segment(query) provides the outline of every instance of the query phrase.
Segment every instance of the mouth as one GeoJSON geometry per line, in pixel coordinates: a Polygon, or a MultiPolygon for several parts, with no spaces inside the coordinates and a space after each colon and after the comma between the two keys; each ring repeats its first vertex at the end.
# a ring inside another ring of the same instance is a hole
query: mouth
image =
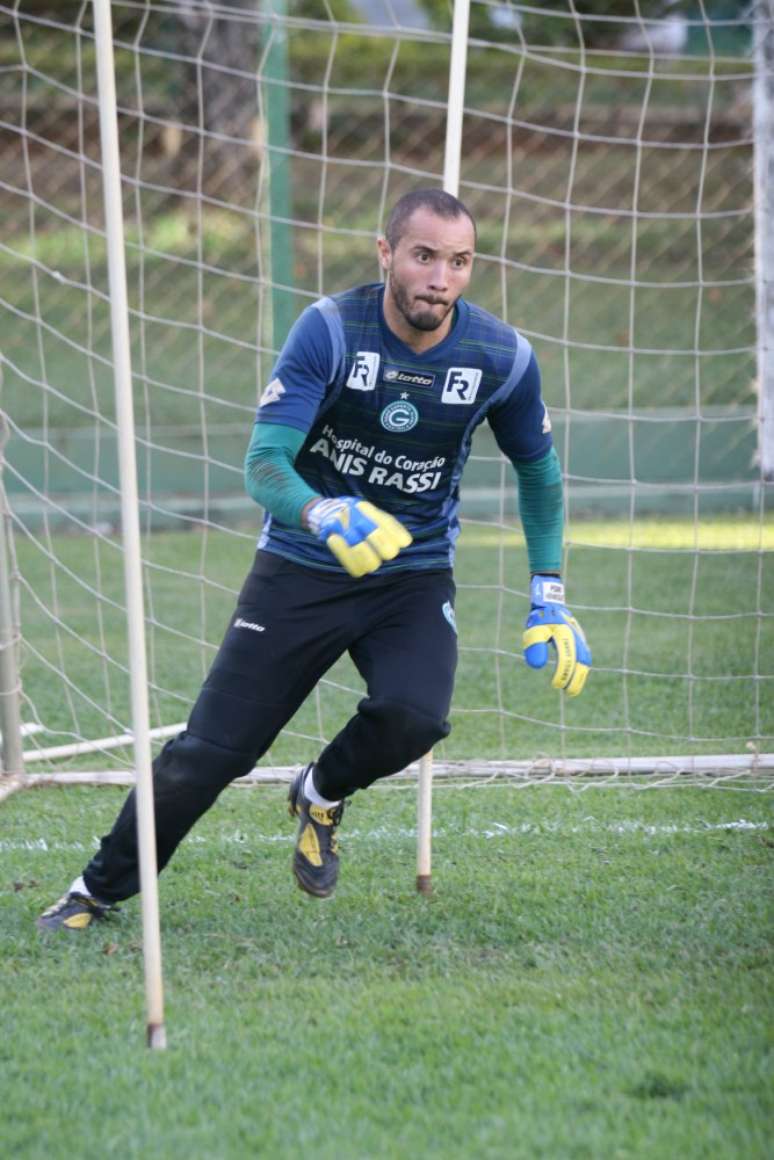
{"type": "Polygon", "coordinates": [[[432,305],[439,305],[444,306],[448,305],[447,301],[443,299],[426,296],[417,296],[418,300],[426,303],[432,305]]]}

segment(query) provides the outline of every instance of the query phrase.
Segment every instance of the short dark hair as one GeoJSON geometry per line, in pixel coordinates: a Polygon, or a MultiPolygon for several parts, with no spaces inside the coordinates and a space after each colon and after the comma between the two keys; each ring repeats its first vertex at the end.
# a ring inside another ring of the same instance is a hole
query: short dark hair
{"type": "Polygon", "coordinates": [[[394,206],[389,216],[385,230],[385,237],[391,249],[395,249],[404,233],[408,221],[415,211],[424,207],[441,218],[454,219],[464,215],[471,221],[476,238],[476,223],[470,211],[459,199],[441,189],[433,188],[426,188],[409,192],[401,197],[394,206]]]}

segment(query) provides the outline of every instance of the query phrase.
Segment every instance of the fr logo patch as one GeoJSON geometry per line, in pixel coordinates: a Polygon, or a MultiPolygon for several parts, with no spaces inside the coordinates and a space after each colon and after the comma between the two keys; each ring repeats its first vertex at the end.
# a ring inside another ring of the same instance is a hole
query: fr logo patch
{"type": "Polygon", "coordinates": [[[380,360],[380,354],[373,352],[357,352],[346,384],[349,388],[357,390],[373,390],[376,384],[380,360]]]}
{"type": "Polygon", "coordinates": [[[441,401],[448,404],[470,404],[475,400],[483,372],[477,368],[452,367],[448,371],[442,394],[441,401]]]}

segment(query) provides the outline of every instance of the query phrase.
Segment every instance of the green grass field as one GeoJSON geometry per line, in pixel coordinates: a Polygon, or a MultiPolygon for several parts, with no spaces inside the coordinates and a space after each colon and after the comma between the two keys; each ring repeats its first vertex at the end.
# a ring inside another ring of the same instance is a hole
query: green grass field
{"type": "MultiPolygon", "coordinates": [[[[160,882],[169,1051],[145,1051],[139,904],[82,938],[41,939],[33,919],[67,887],[115,816],[123,790],[37,786],[0,802],[0,916],[5,993],[0,1015],[0,1152],[17,1160],[289,1158],[312,1153],[316,1160],[672,1160],[762,1160],[771,1154],[772,795],[764,781],[729,787],[605,788],[579,777],[570,786],[439,785],[434,802],[434,896],[414,893],[415,789],[402,783],[375,788],[349,805],[343,828],[343,877],[336,899],[321,905],[299,894],[288,872],[293,833],[279,786],[228,790],[185,843],[160,882]]],[[[479,41],[482,8],[469,55],[461,190],[479,219],[479,256],[470,295],[533,339],[568,478],[619,487],[619,507],[573,497],[566,574],[570,600],[594,648],[594,670],[583,697],[567,703],[520,660],[528,571],[521,537],[481,523],[467,526],[458,555],[460,662],[451,738],[436,750],[440,760],[728,753],[774,749],[774,524],[755,520],[752,158],[747,121],[737,110],[751,63],[717,59],[668,62],[499,47],[479,41]],[[634,523],[579,520],[624,511],[637,480],[634,523]]],[[[294,121],[288,204],[287,275],[269,262],[266,165],[233,149],[203,158],[202,110],[184,109],[192,69],[169,13],[125,12],[123,38],[152,50],[117,52],[120,104],[151,115],[122,118],[128,274],[137,435],[164,448],[155,460],[141,448],[141,482],[159,509],[191,487],[197,454],[237,472],[242,452],[219,442],[225,428],[248,424],[273,362],[276,321],[317,297],[375,277],[374,234],[385,199],[441,174],[447,46],[333,32],[327,0],[316,24],[292,23],[288,38],[294,121]],[[189,120],[179,155],[162,140],[165,127],[189,120]]],[[[92,84],[92,40],[14,13],[15,34],[0,43],[0,97],[7,115],[0,282],[1,407],[13,428],[4,479],[13,505],[37,491],[48,498],[15,528],[21,587],[23,718],[46,726],[30,747],[123,732],[129,720],[122,559],[114,536],[49,534],[40,511],[84,491],[99,524],[114,481],[113,395],[96,133],[89,102],[66,95],[92,84]]],[[[158,532],[144,541],[152,724],[183,721],[219,640],[251,557],[257,521],[229,532],[158,532]]],[[[311,759],[351,713],[361,682],[344,658],[264,760],[283,766],[311,759]]],[[[131,765],[131,753],[112,750],[57,763],[68,770],[131,765]]],[[[519,36],[535,37],[529,11],[519,36]]]]}
{"type": "Polygon", "coordinates": [[[288,1157],[309,1153],[326,1160],[399,1157],[578,1158],[761,1158],[771,1155],[772,795],[701,789],[569,791],[495,784],[478,788],[439,788],[435,794],[434,895],[425,899],[414,893],[414,789],[378,787],[351,802],[342,827],[342,878],[336,898],[320,905],[292,885],[289,867],[293,831],[279,786],[227,791],[182,847],[160,881],[169,1049],[153,1054],[145,1049],[139,905],[133,899],[111,923],[80,936],[41,939],[32,922],[77,873],[116,813],[123,792],[109,789],[36,789],[14,795],[0,806],[0,894],[5,990],[0,1019],[3,1090],[0,1126],[4,1154],[23,1160],[105,1157],[288,1157]]]}
{"type": "MultiPolygon", "coordinates": [[[[586,630],[594,655],[594,669],[584,695],[571,701],[558,697],[545,674],[529,673],[521,659],[521,627],[527,610],[525,550],[520,535],[483,524],[467,525],[457,557],[458,617],[461,651],[450,738],[437,749],[441,760],[748,752],[748,742],[767,752],[774,738],[774,524],[732,519],[703,523],[697,532],[688,521],[579,524],[570,527],[567,575],[570,603],[586,630]]],[[[24,640],[22,671],[26,720],[39,719],[49,731],[36,739],[40,747],[123,732],[129,717],[122,560],[116,541],[61,536],[37,542],[17,536],[18,561],[25,584],[21,609],[24,640]]],[[[153,725],[184,721],[231,613],[235,596],[252,558],[254,532],[168,534],[146,538],[146,605],[153,725]]],[[[318,696],[309,699],[263,762],[284,765],[311,759],[351,714],[363,685],[346,657],[330,673],[318,696]]],[[[98,754],[71,759],[69,768],[103,768],[130,756],[98,754]]]]}

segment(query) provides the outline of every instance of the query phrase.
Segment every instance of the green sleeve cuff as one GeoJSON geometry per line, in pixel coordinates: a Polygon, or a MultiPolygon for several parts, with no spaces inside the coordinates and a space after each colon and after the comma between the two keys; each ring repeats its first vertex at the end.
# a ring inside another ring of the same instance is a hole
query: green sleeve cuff
{"type": "Polygon", "coordinates": [[[250,497],[279,521],[293,527],[301,527],[301,512],[308,502],[319,497],[317,492],[310,488],[294,468],[294,462],[307,434],[286,425],[255,423],[244,465],[245,486],[250,497]]]}
{"type": "Polygon", "coordinates": [[[513,461],[518,479],[520,515],[527,545],[530,573],[560,573],[562,565],[563,519],[563,490],[561,466],[556,452],[553,446],[547,455],[536,461],[525,462],[513,461]]]}

